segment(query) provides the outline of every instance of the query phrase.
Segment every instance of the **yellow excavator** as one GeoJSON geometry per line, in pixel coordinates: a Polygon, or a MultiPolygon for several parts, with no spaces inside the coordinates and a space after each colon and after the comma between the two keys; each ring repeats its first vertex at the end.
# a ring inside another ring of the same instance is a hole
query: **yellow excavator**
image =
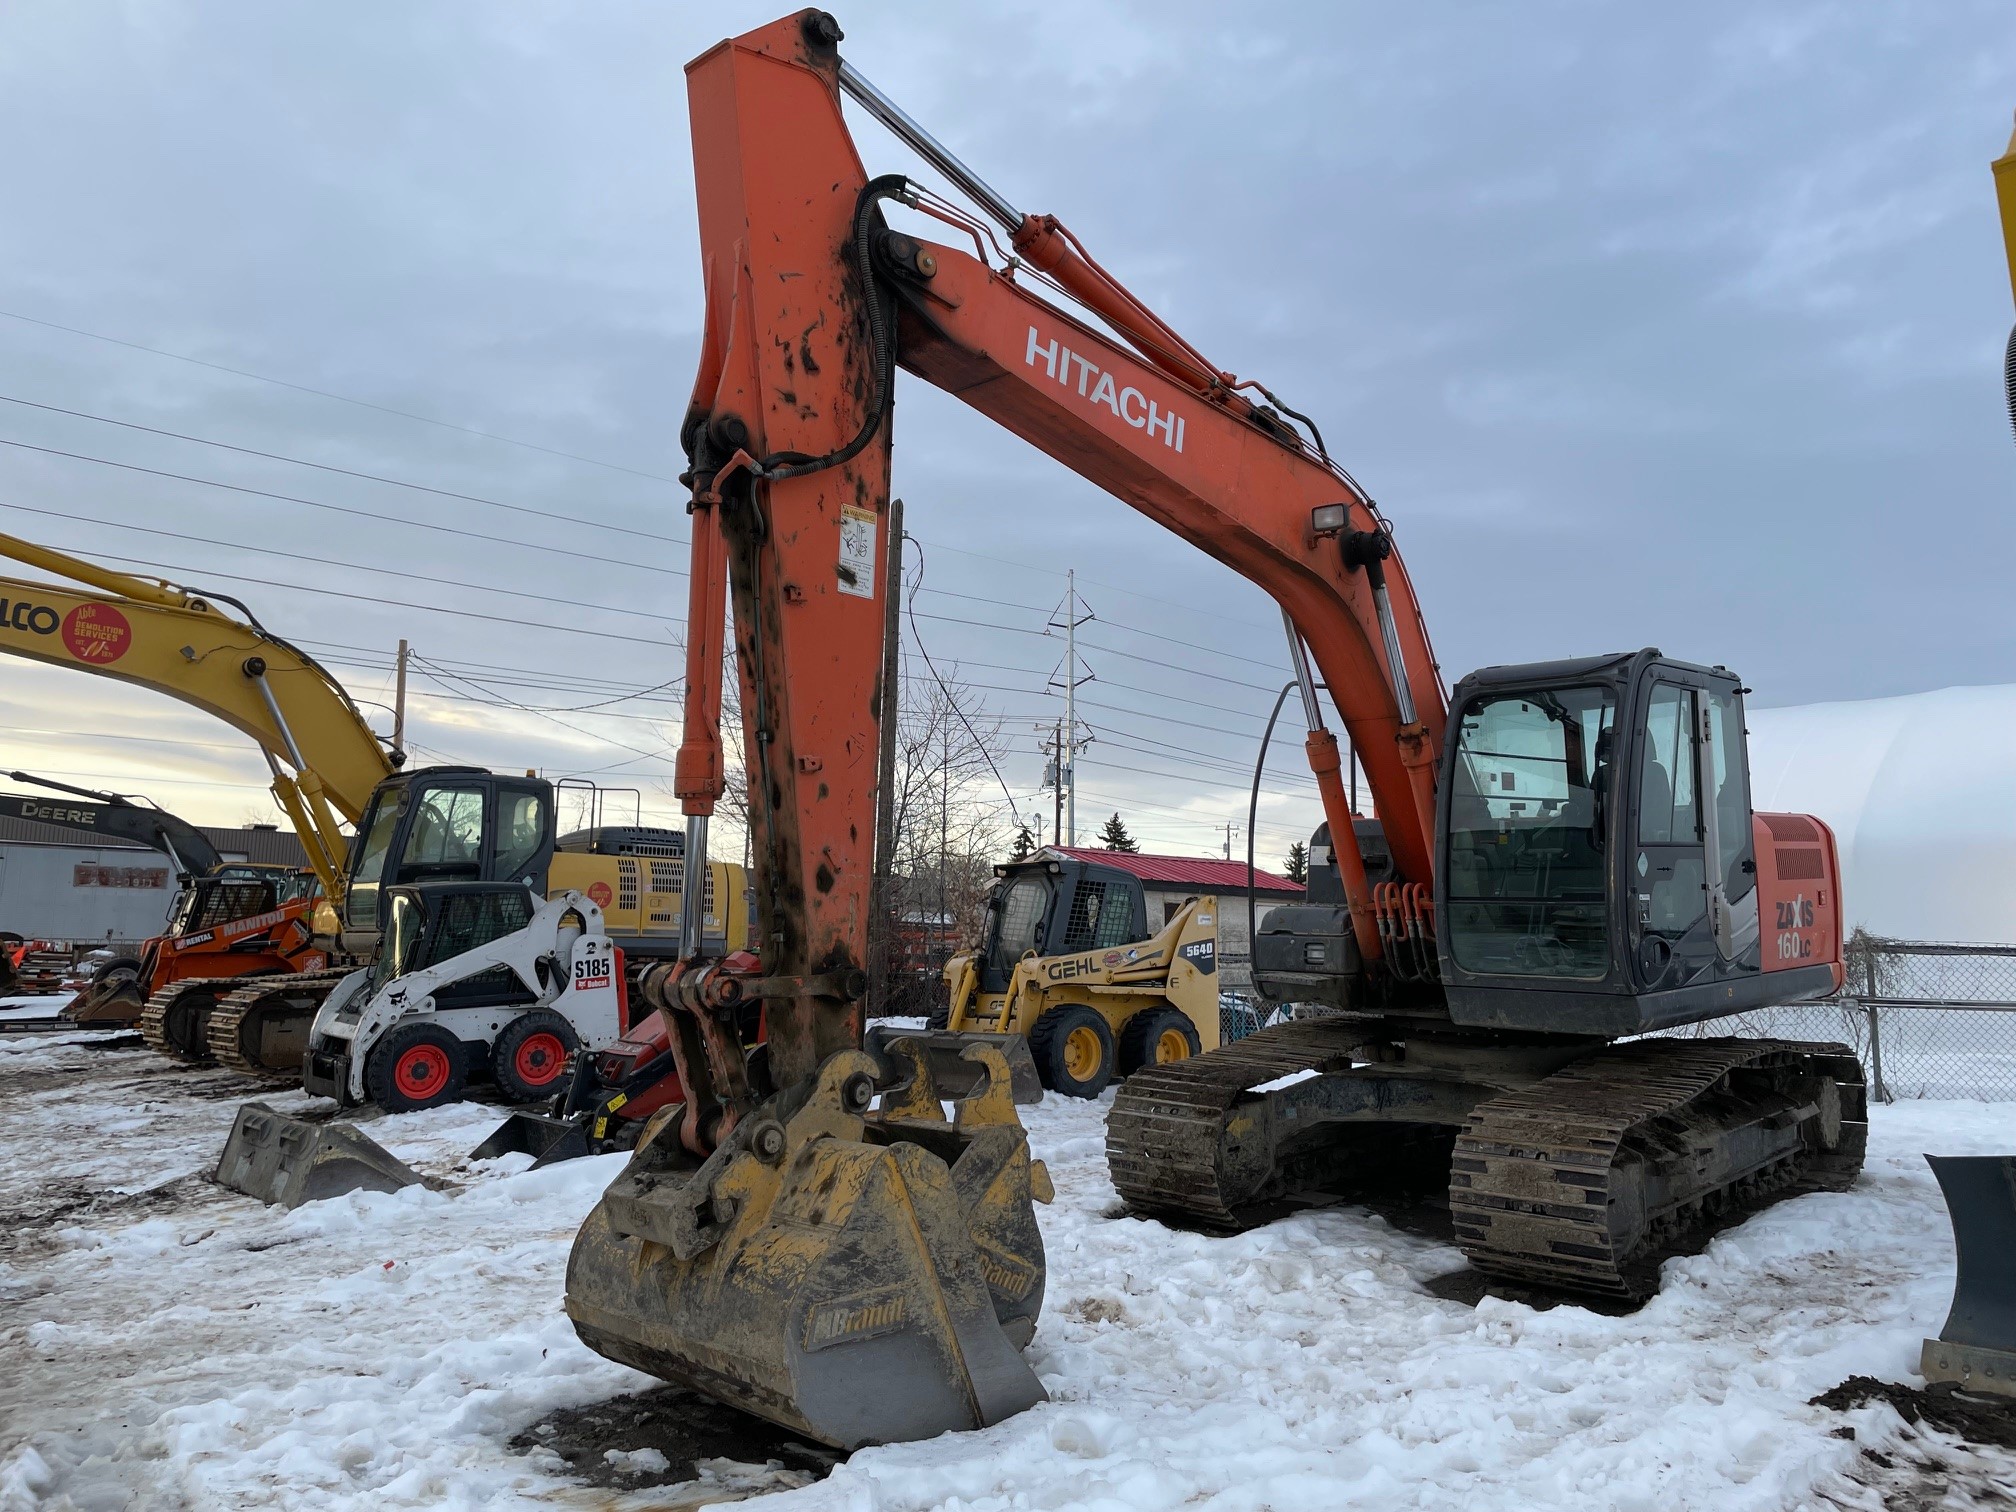
{"type": "MultiPolygon", "coordinates": [[[[393,885],[447,882],[518,882],[546,896],[577,890],[602,907],[607,931],[634,969],[676,953],[684,876],[682,833],[643,826],[603,826],[556,835],[555,787],[544,779],[450,765],[406,770],[404,753],[379,740],[337,678],[304,651],[267,629],[246,605],[227,596],[130,574],[1,533],[0,554],[65,582],[0,578],[0,652],[137,684],[205,710],[252,738],[268,762],[274,798],[297,830],[327,904],[316,913],[316,934],[326,943],[329,968],[313,972],[190,978],[166,984],[148,998],[140,1028],[153,1048],[190,1063],[217,1062],[254,1075],[298,1078],[315,1010],[345,973],[373,959],[379,943],[381,893],[393,885]]],[[[749,937],[742,867],[716,862],[707,867],[701,906],[707,937],[725,950],[742,949],[749,937]]]]}

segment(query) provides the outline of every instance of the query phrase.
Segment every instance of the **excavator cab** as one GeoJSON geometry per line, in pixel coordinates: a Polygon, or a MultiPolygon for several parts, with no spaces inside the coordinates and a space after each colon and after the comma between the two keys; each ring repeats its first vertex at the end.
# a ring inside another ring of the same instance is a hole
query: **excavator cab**
{"type": "Polygon", "coordinates": [[[1440,972],[1452,1021],[1464,1026],[1610,1036],[1640,1033],[1833,990],[1839,983],[1838,870],[1831,833],[1808,816],[1752,814],[1740,684],[1728,670],[1673,661],[1650,648],[1635,653],[1481,670],[1458,684],[1447,729],[1437,828],[1436,914],[1440,972]]]}
{"type": "Polygon", "coordinates": [[[385,888],[434,882],[514,882],[544,893],[556,843],[552,786],[538,778],[502,776],[480,768],[437,767],[396,774],[377,785],[351,848],[342,920],[344,948],[364,954],[374,949],[383,924],[380,903],[385,888]]]}

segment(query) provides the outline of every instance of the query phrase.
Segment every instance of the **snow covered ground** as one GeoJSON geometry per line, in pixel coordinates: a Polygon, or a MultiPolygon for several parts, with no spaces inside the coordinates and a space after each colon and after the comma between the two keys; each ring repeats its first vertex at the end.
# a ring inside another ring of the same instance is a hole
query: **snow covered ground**
{"type": "MultiPolygon", "coordinates": [[[[1305,1214],[1237,1238],[1206,1238],[1119,1216],[1104,1166],[1101,1106],[1051,1098],[1028,1121],[1059,1192],[1043,1215],[1050,1288],[1032,1357],[1054,1400],[990,1431],[861,1452],[825,1480],[763,1497],[766,1512],[1206,1507],[1218,1512],[1351,1508],[1752,1509],[1973,1504],[2016,1486],[2016,1459],[1910,1430],[1887,1405],[1836,1414],[1803,1404],[1852,1373],[1912,1381],[1920,1339],[1942,1322],[1953,1282],[1949,1227],[1919,1152],[1982,1153],[2016,1148],[2016,1104],[1914,1103],[1877,1110],[1868,1173],[1853,1193],[1785,1202],[1668,1267],[1661,1295],[1633,1316],[1442,1299],[1428,1285],[1463,1265],[1453,1248],[1352,1209],[1305,1214]]],[[[672,1507],[789,1485],[803,1473],[719,1463],[704,1486],[621,1492],[583,1485],[551,1452],[513,1453],[507,1441],[549,1413],[653,1385],[579,1346],[559,1307],[569,1241],[621,1157],[525,1173],[523,1156],[473,1169],[460,1160],[499,1115],[474,1105],[373,1122],[369,1131],[409,1162],[460,1189],[351,1196],[284,1214],[209,1186],[203,1179],[250,1084],[222,1072],[182,1073],[141,1050],[94,1047],[81,1036],[12,1037],[0,1051],[0,1510],[51,1509],[672,1507]]],[[[312,1106],[298,1092],[268,1099],[285,1110],[312,1106]]]]}

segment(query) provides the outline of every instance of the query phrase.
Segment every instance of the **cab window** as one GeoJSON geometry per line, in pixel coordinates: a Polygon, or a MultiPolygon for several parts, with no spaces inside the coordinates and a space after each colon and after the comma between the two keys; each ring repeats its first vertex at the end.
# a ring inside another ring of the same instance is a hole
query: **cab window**
{"type": "Polygon", "coordinates": [[[517,880],[527,874],[543,848],[548,827],[548,804],[542,794],[526,791],[507,791],[502,795],[490,876],[497,880],[517,880]]]}
{"type": "Polygon", "coordinates": [[[428,789],[419,799],[399,865],[400,881],[464,878],[473,879],[481,877],[485,792],[483,786],[443,786],[428,789]]]}
{"type": "Polygon", "coordinates": [[[1614,693],[1606,687],[1566,687],[1481,695],[1461,711],[1448,826],[1448,940],[1457,964],[1471,972],[1576,979],[1598,979],[1608,972],[1606,816],[1612,801],[1612,750],[1616,709],[1614,693]]]}
{"type": "Polygon", "coordinates": [[[1646,716],[1646,741],[1640,779],[1640,842],[1646,844],[1690,844],[1698,841],[1699,829],[1692,730],[1694,717],[1693,690],[1662,684],[1655,685],[1646,716]]]}
{"type": "Polygon", "coordinates": [[[379,922],[379,896],[406,788],[384,789],[376,794],[354,844],[354,862],[345,903],[345,920],[355,927],[376,927],[379,922]]]}

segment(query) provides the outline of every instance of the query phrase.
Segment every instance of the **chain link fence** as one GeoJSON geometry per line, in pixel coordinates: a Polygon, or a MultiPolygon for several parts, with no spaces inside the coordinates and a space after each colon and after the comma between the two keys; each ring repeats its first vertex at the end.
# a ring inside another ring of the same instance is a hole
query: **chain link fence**
{"type": "MultiPolygon", "coordinates": [[[[2016,1102],[2016,946],[1907,941],[1872,936],[1858,930],[1847,945],[1845,989],[1836,997],[1757,1010],[1665,1032],[1673,1036],[1705,1038],[1731,1036],[1843,1043],[1852,1048],[1863,1065],[1871,1095],[1884,1102],[1924,1098],[2016,1102]]],[[[1276,1007],[1227,992],[1220,996],[1221,1039],[1228,1044],[1275,1020],[1276,1007]]]]}

